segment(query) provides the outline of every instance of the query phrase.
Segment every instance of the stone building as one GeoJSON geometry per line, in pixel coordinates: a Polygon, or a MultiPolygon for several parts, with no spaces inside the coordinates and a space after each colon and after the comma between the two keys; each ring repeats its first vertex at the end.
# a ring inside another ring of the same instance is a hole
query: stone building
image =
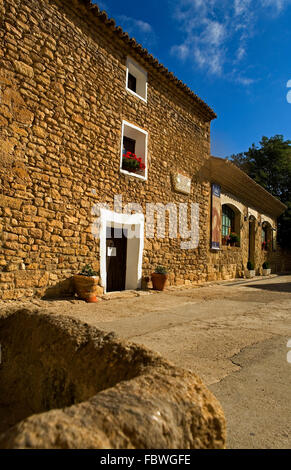
{"type": "Polygon", "coordinates": [[[251,261],[257,274],[262,274],[264,262],[268,262],[273,272],[281,272],[290,267],[284,264],[285,259],[277,243],[277,218],[286,209],[285,205],[275,198],[231,162],[220,158],[211,157],[209,161],[209,171],[212,184],[212,199],[210,204],[212,211],[210,216],[212,228],[210,251],[208,261],[208,280],[230,279],[245,276],[248,261],[251,261]],[[213,226],[217,216],[218,220],[218,233],[213,233],[213,226]]]}
{"type": "Polygon", "coordinates": [[[102,284],[106,290],[138,289],[158,264],[169,270],[169,283],[176,285],[242,275],[248,256],[248,230],[252,230],[252,256],[259,272],[261,263],[271,251],[261,252],[261,236],[266,223],[266,240],[276,227],[276,217],[285,209],[282,204],[249,180],[245,188],[246,175],[232,167],[233,177],[229,175],[229,164],[210,157],[210,123],[216,116],[213,110],[102,12],[87,0],[0,0],[0,142],[1,156],[0,179],[0,221],[1,237],[0,260],[0,296],[4,299],[13,299],[25,296],[59,294],[70,291],[70,278],[87,263],[100,272],[102,284]],[[218,240],[226,226],[213,228],[213,208],[216,203],[219,217],[228,205],[228,230],[240,232],[240,247],[229,247],[218,240]],[[148,205],[159,204],[153,209],[149,223],[148,205]],[[221,198],[212,192],[213,182],[221,198]]]}

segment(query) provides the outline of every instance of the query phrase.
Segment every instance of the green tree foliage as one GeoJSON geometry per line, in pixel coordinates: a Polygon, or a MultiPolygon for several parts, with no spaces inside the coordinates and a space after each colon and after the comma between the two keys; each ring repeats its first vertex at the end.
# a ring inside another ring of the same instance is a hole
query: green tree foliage
{"type": "Polygon", "coordinates": [[[276,135],[270,138],[262,137],[259,147],[254,144],[247,151],[228,158],[258,183],[287,206],[287,210],[278,218],[278,241],[283,248],[291,249],[291,141],[288,140],[284,141],[283,135],[276,135]]]}

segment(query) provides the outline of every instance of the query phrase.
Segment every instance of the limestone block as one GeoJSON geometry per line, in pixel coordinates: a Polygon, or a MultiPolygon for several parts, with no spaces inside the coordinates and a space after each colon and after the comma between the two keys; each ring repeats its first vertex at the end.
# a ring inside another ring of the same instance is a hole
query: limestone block
{"type": "Polygon", "coordinates": [[[226,439],[224,414],[218,401],[194,373],[176,367],[157,354],[139,345],[118,340],[113,333],[106,333],[68,317],[44,314],[40,311],[18,310],[0,318],[0,340],[3,352],[0,373],[0,401],[4,406],[1,419],[0,449],[33,448],[81,448],[124,449],[133,448],[156,449],[224,448],[226,439]]]}
{"type": "Polygon", "coordinates": [[[34,76],[34,71],[32,67],[28,65],[23,62],[19,61],[15,61],[14,64],[16,71],[21,74],[30,78],[33,78],[34,76]]]}

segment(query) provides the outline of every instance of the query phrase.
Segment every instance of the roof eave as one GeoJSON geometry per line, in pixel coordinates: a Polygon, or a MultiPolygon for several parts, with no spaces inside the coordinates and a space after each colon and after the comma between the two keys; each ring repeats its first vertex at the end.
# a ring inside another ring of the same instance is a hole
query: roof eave
{"type": "Polygon", "coordinates": [[[227,190],[235,195],[244,199],[247,203],[269,215],[278,217],[286,210],[287,206],[280,201],[271,194],[230,161],[220,158],[211,156],[211,179],[222,185],[227,190]]]}

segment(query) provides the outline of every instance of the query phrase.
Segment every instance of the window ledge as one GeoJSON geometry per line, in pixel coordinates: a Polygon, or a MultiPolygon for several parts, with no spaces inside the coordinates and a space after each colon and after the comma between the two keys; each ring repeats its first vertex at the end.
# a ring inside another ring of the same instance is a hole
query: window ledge
{"type": "Polygon", "coordinates": [[[137,178],[142,180],[145,181],[147,180],[147,176],[138,175],[138,174],[131,172],[128,171],[121,168],[120,167],[120,172],[123,174],[137,178]]]}
{"type": "Polygon", "coordinates": [[[141,100],[146,104],[147,104],[147,99],[142,97],[142,96],[138,94],[126,86],[126,90],[133,95],[141,100]]]}
{"type": "Polygon", "coordinates": [[[222,245],[222,250],[233,250],[233,249],[237,250],[241,249],[241,246],[233,246],[227,245],[229,246],[225,245],[222,245]]]}

